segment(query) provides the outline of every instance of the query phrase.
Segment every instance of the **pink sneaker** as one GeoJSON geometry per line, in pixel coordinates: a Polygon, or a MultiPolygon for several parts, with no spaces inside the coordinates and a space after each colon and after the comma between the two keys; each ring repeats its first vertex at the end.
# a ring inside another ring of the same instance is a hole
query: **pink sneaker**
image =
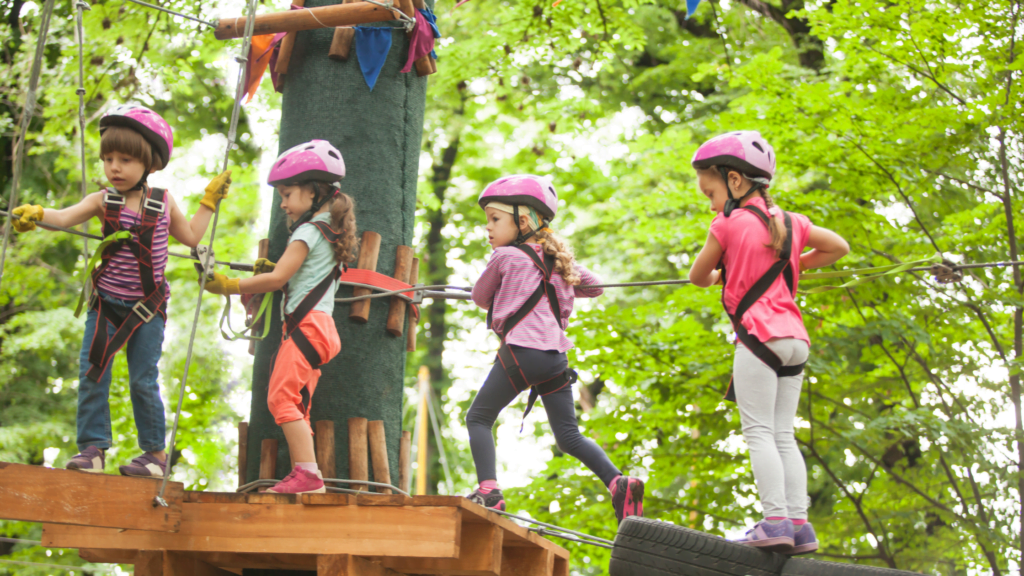
{"type": "Polygon", "coordinates": [[[321,475],[319,471],[315,474],[297,466],[285,478],[266,491],[272,493],[292,494],[307,493],[326,493],[326,488],[321,475]]]}

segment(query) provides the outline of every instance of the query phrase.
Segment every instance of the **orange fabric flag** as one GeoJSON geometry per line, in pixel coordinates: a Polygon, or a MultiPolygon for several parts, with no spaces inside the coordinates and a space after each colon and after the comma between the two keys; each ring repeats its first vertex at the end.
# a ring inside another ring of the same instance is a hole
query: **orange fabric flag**
{"type": "Polygon", "coordinates": [[[253,36],[251,40],[251,46],[249,54],[246,84],[246,92],[248,96],[246,103],[250,102],[259,86],[263,76],[270,62],[273,52],[272,48],[281,35],[273,34],[253,36]]]}

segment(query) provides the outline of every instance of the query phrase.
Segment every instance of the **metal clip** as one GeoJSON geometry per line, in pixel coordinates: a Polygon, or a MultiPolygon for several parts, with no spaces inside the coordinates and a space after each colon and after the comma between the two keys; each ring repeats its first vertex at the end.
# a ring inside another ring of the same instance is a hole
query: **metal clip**
{"type": "Polygon", "coordinates": [[[192,249],[191,254],[199,261],[193,265],[197,272],[201,274],[206,274],[207,281],[213,280],[214,276],[215,259],[212,249],[207,245],[199,245],[192,249]]]}
{"type": "Polygon", "coordinates": [[[91,7],[88,3],[83,0],[77,0],[75,3],[75,8],[78,9],[82,10],[91,11],[91,7]]]}
{"type": "Polygon", "coordinates": [[[153,506],[154,508],[158,507],[166,507],[164,508],[170,507],[165,499],[158,495],[154,497],[153,506]]]}
{"type": "Polygon", "coordinates": [[[166,209],[166,203],[161,201],[156,200],[150,197],[147,197],[144,202],[143,205],[144,210],[152,210],[156,211],[159,215],[163,215],[166,209]]]}
{"type": "Polygon", "coordinates": [[[118,193],[108,191],[104,195],[104,203],[108,204],[124,206],[126,204],[125,197],[118,193]]]}
{"type": "Polygon", "coordinates": [[[150,321],[155,317],[156,313],[155,311],[151,311],[144,305],[144,301],[140,300],[132,307],[132,311],[136,314],[146,323],[150,321]]]}
{"type": "MultiPolygon", "coordinates": [[[[422,303],[424,298],[424,290],[418,290],[413,293],[413,295],[411,303],[414,305],[418,305],[422,303]]],[[[422,283],[414,285],[414,288],[421,288],[426,285],[422,283]]]]}

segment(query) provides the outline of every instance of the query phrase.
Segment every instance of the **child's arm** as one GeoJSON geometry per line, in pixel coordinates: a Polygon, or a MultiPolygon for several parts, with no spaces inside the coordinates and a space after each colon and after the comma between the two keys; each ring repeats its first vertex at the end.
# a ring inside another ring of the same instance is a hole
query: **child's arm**
{"type": "Polygon", "coordinates": [[[581,277],[581,281],[579,285],[573,286],[574,294],[576,297],[587,298],[595,298],[603,294],[604,288],[589,288],[589,286],[600,284],[600,279],[586,267],[576,264],[576,268],[581,277]]]}
{"type": "Polygon", "coordinates": [[[206,188],[204,198],[200,201],[201,205],[191,220],[187,219],[178,207],[173,197],[169,194],[167,195],[171,213],[169,229],[169,234],[183,244],[194,249],[200,242],[216,209],[217,203],[228,195],[230,183],[230,171],[226,171],[212,179],[206,188]]]}
{"type": "Polygon", "coordinates": [[[495,252],[481,276],[474,285],[472,291],[472,299],[480,308],[487,309],[491,306],[495,295],[501,284],[502,277],[501,262],[504,256],[497,252],[495,252]]]}
{"type": "Polygon", "coordinates": [[[841,236],[830,230],[815,226],[811,226],[807,243],[813,250],[800,255],[800,269],[804,270],[828,266],[836,262],[850,252],[849,244],[841,236]]]}
{"type": "Polygon", "coordinates": [[[14,209],[11,214],[16,217],[13,221],[14,228],[19,232],[26,232],[35,229],[36,222],[64,228],[70,228],[83,223],[94,217],[103,217],[103,192],[96,192],[86,196],[83,200],[72,206],[61,209],[44,209],[37,205],[24,205],[14,209]]]}
{"type": "Polygon", "coordinates": [[[696,258],[688,276],[690,281],[695,285],[699,287],[708,287],[717,283],[720,278],[720,271],[716,269],[720,261],[723,254],[723,250],[717,239],[713,234],[709,233],[705,244],[696,258]]]}
{"type": "Polygon", "coordinates": [[[309,246],[303,241],[293,241],[288,246],[285,252],[273,268],[268,272],[251,277],[238,279],[228,277],[222,274],[216,273],[213,280],[208,280],[204,288],[211,293],[224,295],[244,293],[248,294],[265,293],[276,291],[284,287],[299,269],[309,253],[309,246]]]}

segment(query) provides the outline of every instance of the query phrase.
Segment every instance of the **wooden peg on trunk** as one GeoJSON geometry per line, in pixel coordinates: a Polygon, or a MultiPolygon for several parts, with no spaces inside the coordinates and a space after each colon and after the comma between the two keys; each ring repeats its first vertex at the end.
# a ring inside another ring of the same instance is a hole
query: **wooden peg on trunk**
{"type": "MultiPolygon", "coordinates": [[[[259,472],[259,479],[276,479],[276,471],[278,451],[278,441],[275,439],[264,439],[261,444],[261,452],[259,472]]],[[[267,488],[260,488],[259,491],[263,491],[267,488]]]]}
{"type": "MultiPolygon", "coordinates": [[[[289,63],[296,39],[297,32],[288,32],[281,42],[280,48],[275,66],[275,72],[280,75],[288,73],[289,63]]],[[[300,8],[304,6],[305,0],[292,0],[292,4],[300,8]]]]}
{"type": "Polygon", "coordinates": [[[318,467],[321,473],[324,478],[335,478],[336,469],[335,462],[335,445],[334,422],[329,420],[322,420],[315,423],[315,455],[318,467]]]}
{"type": "MultiPolygon", "coordinates": [[[[390,484],[390,474],[388,457],[384,425],[383,421],[378,420],[368,422],[368,437],[375,482],[386,484],[390,484]]],[[[384,494],[393,494],[391,489],[377,487],[377,491],[384,494]]]]}
{"type": "MultiPolygon", "coordinates": [[[[404,325],[406,321],[406,301],[398,296],[391,296],[386,325],[387,331],[392,335],[398,337],[402,336],[404,332],[404,325]]],[[[413,257],[413,249],[407,246],[397,246],[396,255],[394,278],[404,283],[409,283],[413,257]]]]}
{"type": "MultiPolygon", "coordinates": [[[[416,315],[413,307],[409,305],[407,314],[409,326],[407,336],[407,352],[415,352],[416,348],[417,334],[418,323],[419,319],[416,315]]],[[[413,258],[409,279],[408,283],[414,286],[418,283],[419,277],[419,258],[413,258]]]]}
{"type": "MultiPolygon", "coordinates": [[[[357,268],[367,270],[376,270],[381,244],[381,235],[371,231],[365,231],[362,236],[357,264],[357,268]]],[[[371,300],[366,299],[352,303],[349,319],[359,323],[367,323],[369,315],[371,300]]],[[[370,294],[371,290],[367,288],[354,288],[352,296],[362,296],[370,294]]]]}
{"type": "Polygon", "coordinates": [[[247,471],[247,452],[248,430],[248,422],[239,422],[238,427],[238,455],[237,459],[238,465],[238,486],[240,487],[246,483],[247,471]]]}
{"type": "MultiPolygon", "coordinates": [[[[437,72],[436,63],[429,53],[416,60],[414,64],[417,71],[418,76],[423,76],[433,74],[437,72]]],[[[415,9],[419,10],[426,9],[426,5],[424,0],[411,0],[415,9]]]]}
{"type": "MultiPolygon", "coordinates": [[[[338,61],[347,61],[349,57],[356,30],[352,27],[339,27],[335,29],[331,45],[329,51],[329,58],[338,61]]],[[[358,0],[344,0],[344,4],[356,2],[358,0]]]]}
{"type": "MultiPolygon", "coordinates": [[[[349,444],[349,476],[351,480],[369,480],[368,463],[368,445],[367,434],[368,422],[366,418],[348,418],[349,444]]],[[[367,490],[367,484],[352,484],[347,487],[356,490],[367,490]]]]}

